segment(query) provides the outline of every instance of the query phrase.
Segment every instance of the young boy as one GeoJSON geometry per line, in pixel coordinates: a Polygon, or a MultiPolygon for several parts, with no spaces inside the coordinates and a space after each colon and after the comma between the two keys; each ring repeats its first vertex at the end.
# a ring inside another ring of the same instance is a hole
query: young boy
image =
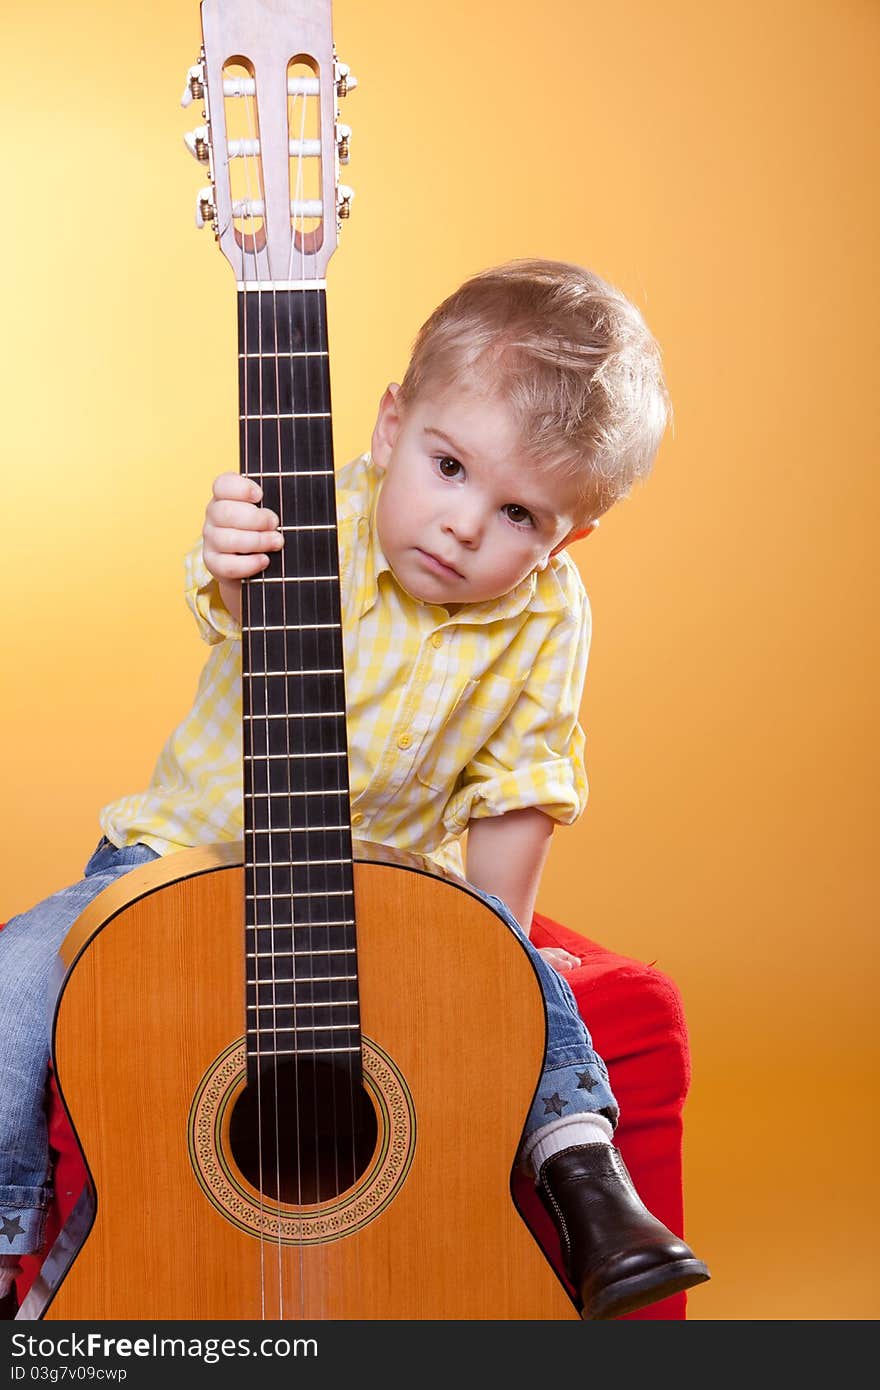
{"type": "MultiPolygon", "coordinates": [[[[337,487],[352,821],[357,837],[427,854],[444,868],[462,871],[460,839],[467,831],[466,876],[525,939],[554,825],[575,821],[587,799],[578,716],[591,630],[586,595],[566,546],[593,530],[602,514],[649,470],[665,426],[667,408],[658,349],[635,307],[595,275],[567,263],[517,262],[474,277],[442,304],[421,329],[403,383],[388,387],[380,404],[370,452],[340,472],[337,487]]],[[[0,997],[14,979],[17,1036],[0,1071],[0,1226],[12,1247],[0,1269],[8,1284],[16,1255],[38,1248],[48,1189],[42,1093],[45,1075],[44,995],[54,954],[70,923],[99,890],[137,863],[181,847],[242,836],[240,581],[263,570],[283,541],[279,516],[262,506],[258,484],[235,473],[216,479],[200,543],[187,559],[188,599],[211,650],[193,709],[162,750],[150,787],[103,809],[104,836],[80,883],[12,921],[0,935],[0,997]],[[23,979],[35,1004],[22,1010],[23,979]]],[[[549,1016],[546,1066],[526,1126],[521,1154],[559,1231],[567,1269],[588,1318],[613,1318],[709,1278],[704,1264],[644,1207],[611,1140],[619,1111],[606,1074],[560,972],[579,962],[567,952],[530,949],[541,980],[549,1016]]]]}

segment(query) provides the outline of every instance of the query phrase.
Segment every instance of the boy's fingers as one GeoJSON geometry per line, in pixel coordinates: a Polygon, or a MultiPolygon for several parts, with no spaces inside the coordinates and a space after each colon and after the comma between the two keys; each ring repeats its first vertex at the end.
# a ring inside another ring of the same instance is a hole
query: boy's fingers
{"type": "Polygon", "coordinates": [[[279,525],[279,519],[276,513],[266,508],[259,507],[249,502],[237,501],[226,499],[216,499],[210,502],[206,510],[206,522],[217,528],[234,528],[258,531],[275,530],[279,525]]]}
{"type": "Polygon", "coordinates": [[[259,573],[269,564],[269,557],[265,554],[244,555],[240,554],[228,554],[205,549],[205,561],[210,572],[217,578],[227,580],[245,579],[259,573]]]}
{"type": "Polygon", "coordinates": [[[285,540],[278,530],[261,530],[239,529],[227,526],[217,526],[206,522],[203,533],[206,556],[208,551],[228,555],[239,554],[244,555],[281,549],[285,540]]]}
{"type": "Polygon", "coordinates": [[[220,475],[214,480],[212,492],[215,499],[259,502],[262,497],[262,491],[256,482],[238,473],[228,472],[220,475]]]}

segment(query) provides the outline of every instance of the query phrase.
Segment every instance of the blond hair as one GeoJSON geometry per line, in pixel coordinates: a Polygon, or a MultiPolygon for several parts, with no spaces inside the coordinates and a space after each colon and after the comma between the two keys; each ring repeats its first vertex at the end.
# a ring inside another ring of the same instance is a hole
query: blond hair
{"type": "Polygon", "coordinates": [[[514,261],[474,275],[437,307],[419,331],[399,394],[404,406],[426,389],[462,383],[506,400],[517,415],[523,449],[548,468],[579,479],[584,521],[601,515],[649,473],[672,409],[662,375],[660,351],[639,310],[617,289],[583,267],[563,262],[530,259],[514,261]]]}

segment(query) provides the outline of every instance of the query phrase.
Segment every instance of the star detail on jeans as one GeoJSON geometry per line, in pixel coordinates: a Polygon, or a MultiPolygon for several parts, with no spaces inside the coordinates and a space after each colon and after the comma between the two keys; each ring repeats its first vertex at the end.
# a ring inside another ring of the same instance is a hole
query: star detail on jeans
{"type": "Polygon", "coordinates": [[[11,1246],[14,1236],[24,1234],[24,1230],[19,1217],[10,1218],[2,1217],[0,1220],[0,1235],[5,1236],[11,1246]]]}
{"type": "Polygon", "coordinates": [[[555,1113],[561,1117],[564,1107],[570,1103],[561,1098],[557,1092],[548,1097],[544,1096],[540,1097],[544,1101],[545,1107],[545,1114],[555,1113]]]}
{"type": "Polygon", "coordinates": [[[588,1071],[584,1070],[583,1072],[578,1072],[578,1089],[585,1089],[590,1093],[599,1084],[597,1080],[591,1077],[588,1071]]]}

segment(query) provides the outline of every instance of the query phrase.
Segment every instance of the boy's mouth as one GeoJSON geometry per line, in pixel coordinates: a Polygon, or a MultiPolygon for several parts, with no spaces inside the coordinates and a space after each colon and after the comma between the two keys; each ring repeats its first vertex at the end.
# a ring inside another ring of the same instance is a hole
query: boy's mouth
{"type": "Polygon", "coordinates": [[[426,567],[439,576],[450,578],[464,578],[461,572],[431,552],[425,551],[417,547],[417,553],[421,558],[426,567]]]}

